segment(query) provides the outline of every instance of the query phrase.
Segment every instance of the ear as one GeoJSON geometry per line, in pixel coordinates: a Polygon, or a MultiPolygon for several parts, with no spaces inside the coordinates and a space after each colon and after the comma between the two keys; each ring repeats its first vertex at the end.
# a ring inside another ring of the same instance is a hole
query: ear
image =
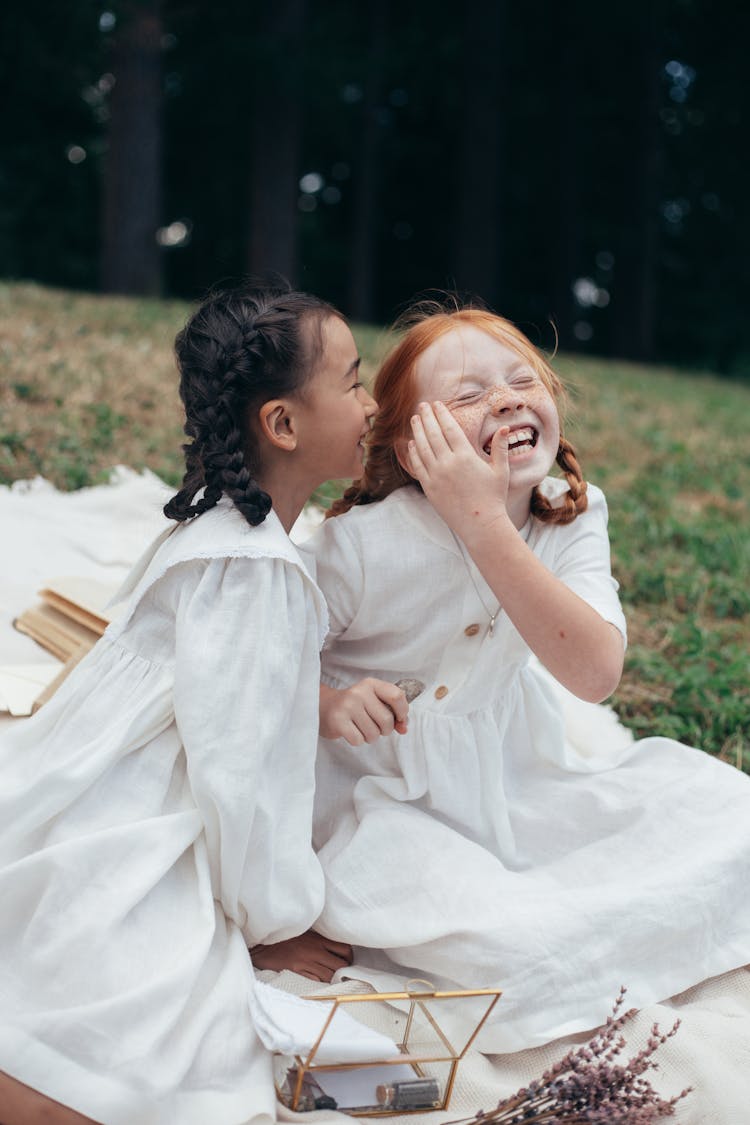
{"type": "Polygon", "coordinates": [[[275,447],[291,453],[296,447],[298,442],[297,430],[294,416],[287,400],[270,400],[263,404],[258,413],[258,418],[261,434],[275,447]]]}

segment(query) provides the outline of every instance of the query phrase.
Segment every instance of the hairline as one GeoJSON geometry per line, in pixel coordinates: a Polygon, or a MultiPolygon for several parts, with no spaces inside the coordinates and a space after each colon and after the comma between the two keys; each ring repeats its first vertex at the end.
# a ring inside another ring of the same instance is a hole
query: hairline
{"type": "Polygon", "coordinates": [[[428,313],[424,318],[407,325],[400,341],[395,345],[394,352],[401,347],[415,329],[426,332],[427,326],[432,327],[433,333],[425,346],[421,347],[412,360],[408,370],[416,404],[419,396],[416,392],[417,366],[421,358],[430,348],[451,331],[455,331],[464,326],[474,328],[507,347],[529,364],[542,381],[553,400],[560,414],[564,414],[567,398],[564,386],[544,356],[511,321],[485,309],[469,307],[428,313]]]}
{"type": "Polygon", "coordinates": [[[306,398],[311,383],[319,368],[325,349],[324,328],[331,319],[336,319],[348,327],[348,323],[344,315],[334,307],[324,304],[319,307],[307,309],[300,319],[300,343],[302,372],[297,385],[291,394],[302,399],[306,398]]]}

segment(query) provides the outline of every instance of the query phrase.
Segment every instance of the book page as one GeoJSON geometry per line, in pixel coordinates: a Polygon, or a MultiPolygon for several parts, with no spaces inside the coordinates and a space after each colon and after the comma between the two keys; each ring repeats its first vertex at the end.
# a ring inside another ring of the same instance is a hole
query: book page
{"type": "Polygon", "coordinates": [[[59,611],[98,633],[102,634],[113,617],[113,613],[106,608],[117,589],[118,584],[101,582],[83,577],[70,576],[52,580],[38,593],[42,600],[59,611]]]}
{"type": "Polygon", "coordinates": [[[34,704],[40,694],[60,672],[60,665],[56,663],[46,663],[42,664],[24,664],[0,666],[0,709],[16,717],[29,716],[32,712],[34,704]]]}
{"type": "Polygon", "coordinates": [[[45,603],[40,604],[25,611],[14,620],[14,625],[17,630],[28,635],[64,662],[83,646],[92,647],[100,635],[45,603]]]}

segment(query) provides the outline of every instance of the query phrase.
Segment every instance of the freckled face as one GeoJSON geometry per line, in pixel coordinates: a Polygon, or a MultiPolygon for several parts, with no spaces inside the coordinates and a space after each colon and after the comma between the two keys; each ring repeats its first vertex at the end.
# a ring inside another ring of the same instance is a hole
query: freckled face
{"type": "Polygon", "coordinates": [[[489,459],[491,438],[501,426],[510,426],[509,459],[511,492],[528,492],[543,480],[556,458],[560,436],[558,412],[553,398],[540,377],[520,354],[481,330],[469,325],[462,325],[439,338],[420,356],[415,368],[415,382],[420,399],[445,403],[479,455],[489,459]]]}

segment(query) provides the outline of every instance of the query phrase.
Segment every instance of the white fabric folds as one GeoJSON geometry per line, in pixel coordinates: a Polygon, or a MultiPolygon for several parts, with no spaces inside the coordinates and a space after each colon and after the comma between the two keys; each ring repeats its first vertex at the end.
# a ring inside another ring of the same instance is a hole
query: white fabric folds
{"type": "Polygon", "coordinates": [[[310,926],[322,907],[323,875],[310,845],[320,645],[326,626],[325,608],[318,590],[274,514],[253,530],[227,501],[216,508],[161,537],[136,570],[124,611],[38,714],[0,732],[0,1069],[106,1125],[230,1125],[276,1118],[270,1056],[256,1036],[249,1009],[252,972],[247,946],[288,938],[310,926]]]}
{"type": "Polygon", "coordinates": [[[303,999],[257,979],[250,993],[250,1006],[256,1031],[264,1044],[269,1050],[289,1055],[299,1055],[305,1060],[315,1047],[314,1062],[319,1063],[348,1063],[390,1058],[398,1054],[398,1048],[393,1039],[353,1018],[342,1007],[338,1007],[331,1019],[332,1003],[313,999],[303,999]]]}
{"type": "MultiPolygon", "coordinates": [[[[314,840],[326,875],[326,905],[318,925],[328,934],[358,947],[355,965],[347,974],[393,989],[410,976],[428,977],[436,986],[501,987],[504,994],[479,1042],[485,1051],[514,1052],[603,1023],[621,984],[635,1007],[655,1002],[750,961],[750,777],[700,751],[657,736],[634,743],[608,710],[579,703],[539,669],[519,634],[502,612],[490,633],[491,591],[423,495],[409,487],[325,523],[308,544],[331,615],[331,632],[323,658],[324,680],[342,688],[369,674],[392,681],[411,676],[427,685],[410,709],[408,732],[353,749],[341,739],[319,743],[314,840]]],[[[545,565],[622,632],[625,625],[610,570],[606,504],[601,491],[590,485],[588,511],[566,527],[532,522],[528,544],[545,565]]],[[[548,494],[565,485],[549,479],[548,494]]]]}

